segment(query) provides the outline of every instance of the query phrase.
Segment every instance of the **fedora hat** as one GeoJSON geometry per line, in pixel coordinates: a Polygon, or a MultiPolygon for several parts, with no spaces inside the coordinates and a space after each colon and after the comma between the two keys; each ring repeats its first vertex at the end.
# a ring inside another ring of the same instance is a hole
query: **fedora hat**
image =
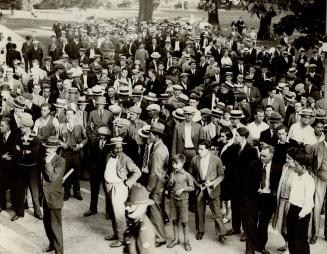
{"type": "Polygon", "coordinates": [[[96,86],[92,87],[92,95],[98,96],[102,96],[105,92],[102,86],[98,85],[94,85],[96,86]]]}
{"type": "Polygon", "coordinates": [[[17,96],[14,100],[13,104],[15,108],[19,108],[22,109],[25,107],[25,98],[22,96],[17,96]]]}
{"type": "Polygon", "coordinates": [[[144,96],[144,100],[145,99],[149,101],[158,101],[157,95],[155,93],[151,92],[148,93],[148,94],[144,96]]]}
{"type": "Polygon", "coordinates": [[[316,110],[316,114],[315,118],[321,120],[325,120],[327,119],[325,110],[323,109],[318,109],[316,110]]]}
{"type": "Polygon", "coordinates": [[[211,112],[211,116],[215,117],[219,117],[218,118],[223,116],[224,112],[220,109],[215,108],[217,109],[212,109],[211,112]]]}
{"type": "Polygon", "coordinates": [[[110,144],[108,145],[120,145],[127,144],[123,142],[123,138],[121,137],[112,137],[114,138],[110,138],[110,144]]]}
{"type": "Polygon", "coordinates": [[[94,67],[93,70],[95,73],[98,73],[102,71],[102,67],[99,65],[98,65],[94,67]]]}
{"type": "Polygon", "coordinates": [[[105,126],[100,126],[102,127],[99,127],[97,131],[99,135],[107,136],[111,136],[109,135],[111,134],[109,128],[105,126]]]}
{"type": "Polygon", "coordinates": [[[230,114],[230,118],[233,119],[241,119],[245,117],[242,110],[231,110],[230,114]]]}
{"type": "Polygon", "coordinates": [[[184,94],[180,94],[177,99],[179,99],[177,100],[183,103],[186,104],[189,102],[189,97],[188,96],[184,94]]]}
{"type": "Polygon", "coordinates": [[[104,105],[106,105],[107,104],[106,99],[104,96],[102,96],[98,98],[95,102],[95,104],[104,105]]]}
{"type": "Polygon", "coordinates": [[[164,125],[161,123],[153,123],[150,128],[149,131],[150,132],[154,132],[152,133],[163,135],[167,135],[164,133],[165,129],[165,125],[164,125]]]}
{"type": "Polygon", "coordinates": [[[86,96],[79,96],[78,99],[77,104],[83,105],[84,104],[85,105],[89,103],[86,99],[86,96]]]}
{"type": "Polygon", "coordinates": [[[219,102],[216,104],[216,108],[223,110],[224,110],[226,106],[225,103],[221,102],[219,102]]]}
{"type": "Polygon", "coordinates": [[[66,100],[65,99],[57,98],[56,103],[53,104],[54,106],[60,108],[64,108],[66,104],[66,100]]]}
{"type": "Polygon", "coordinates": [[[176,110],[172,112],[173,117],[180,120],[184,120],[185,119],[184,112],[182,108],[177,108],[176,110]]]}
{"type": "Polygon", "coordinates": [[[127,200],[125,203],[126,206],[135,205],[139,205],[143,204],[152,205],[154,204],[154,201],[150,199],[149,198],[149,193],[146,189],[145,187],[140,184],[136,184],[132,186],[129,192],[129,195],[127,200]]]}
{"type": "Polygon", "coordinates": [[[60,144],[58,138],[55,136],[49,136],[47,140],[43,143],[41,144],[44,146],[50,148],[56,148],[60,147],[60,144]]]}
{"type": "Polygon", "coordinates": [[[272,123],[277,123],[281,121],[282,120],[282,116],[277,112],[272,112],[271,117],[270,115],[269,122],[272,123]]]}
{"type": "Polygon", "coordinates": [[[138,129],[138,135],[144,138],[148,138],[150,131],[149,131],[151,127],[151,125],[146,125],[142,127],[143,128],[138,129]]]}

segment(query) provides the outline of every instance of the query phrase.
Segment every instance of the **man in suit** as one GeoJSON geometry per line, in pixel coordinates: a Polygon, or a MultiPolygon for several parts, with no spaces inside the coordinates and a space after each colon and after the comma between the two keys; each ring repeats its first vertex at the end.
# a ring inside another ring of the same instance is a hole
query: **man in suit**
{"type": "Polygon", "coordinates": [[[46,56],[44,60],[45,64],[45,65],[40,68],[45,71],[46,71],[47,75],[47,77],[48,77],[54,73],[55,71],[55,70],[51,64],[52,60],[51,56],[47,56],[47,58],[46,56]]]}
{"type": "Polygon", "coordinates": [[[9,189],[11,190],[11,202],[13,202],[13,192],[11,184],[12,178],[10,169],[14,168],[14,163],[12,159],[12,154],[13,156],[12,150],[15,140],[15,133],[11,129],[11,119],[5,117],[0,120],[0,213],[2,210],[6,210],[6,190],[9,189]]]}
{"type": "Polygon", "coordinates": [[[28,56],[30,48],[32,47],[32,45],[30,36],[26,36],[26,41],[23,43],[22,48],[21,50],[25,65],[25,71],[28,72],[28,68],[31,67],[29,64],[28,56]]]}
{"type": "Polygon", "coordinates": [[[313,212],[311,220],[312,220],[312,226],[310,234],[311,232],[310,244],[315,244],[317,239],[319,235],[320,224],[321,218],[321,211],[323,206],[324,200],[324,196],[326,195],[327,183],[327,149],[325,143],[327,140],[327,129],[325,126],[323,130],[325,136],[325,140],[316,144],[305,147],[311,156],[312,160],[312,170],[313,176],[315,183],[316,189],[314,197],[314,205],[313,212]]]}
{"type": "Polygon", "coordinates": [[[194,155],[195,157],[198,145],[201,140],[205,140],[205,133],[201,125],[192,121],[193,118],[196,111],[192,106],[187,106],[183,108],[185,119],[183,122],[176,125],[174,131],[173,135],[172,148],[171,154],[173,156],[177,154],[182,154],[186,156],[187,161],[185,167],[187,169],[191,160],[194,155]]]}
{"type": "Polygon", "coordinates": [[[247,75],[244,79],[245,87],[244,87],[246,98],[248,103],[250,103],[251,109],[253,113],[260,104],[262,99],[259,91],[258,88],[253,86],[253,79],[248,76],[247,75]]]}
{"type": "Polygon", "coordinates": [[[161,139],[165,136],[165,126],[160,123],[153,123],[149,131],[149,141],[152,142],[151,153],[150,151],[148,166],[149,172],[149,176],[148,180],[147,189],[150,193],[150,197],[154,200],[155,204],[151,205],[149,208],[149,216],[157,231],[157,235],[156,246],[158,247],[166,243],[166,233],[164,224],[163,213],[166,212],[162,210],[164,199],[164,179],[168,169],[169,161],[169,153],[168,149],[161,139]]]}
{"type": "Polygon", "coordinates": [[[271,105],[274,109],[275,112],[278,112],[283,118],[285,115],[285,107],[284,103],[283,98],[276,96],[276,87],[272,86],[268,89],[268,93],[269,95],[268,97],[263,99],[262,102],[262,108],[264,108],[268,105],[271,105]]]}
{"type": "Polygon", "coordinates": [[[149,80],[146,86],[145,94],[149,94],[147,93],[151,92],[155,93],[158,97],[162,91],[162,88],[160,82],[156,77],[155,71],[154,69],[150,69],[148,72],[149,80]]]}
{"type": "Polygon", "coordinates": [[[60,146],[59,140],[54,136],[50,136],[44,144],[46,151],[44,162],[43,162],[41,171],[43,176],[42,190],[44,199],[43,202],[43,211],[44,215],[43,219],[45,231],[49,241],[49,246],[42,252],[50,252],[54,250],[56,254],[64,254],[63,245],[62,218],[61,211],[63,207],[63,197],[64,193],[62,185],[64,172],[65,172],[65,160],[56,153],[57,150],[60,146]]]}
{"type": "Polygon", "coordinates": [[[28,52],[28,60],[31,67],[32,65],[32,61],[36,59],[37,59],[40,65],[41,66],[42,66],[43,60],[43,51],[39,44],[39,41],[36,40],[32,42],[33,45],[28,52]]]}
{"type": "Polygon", "coordinates": [[[278,142],[278,138],[277,134],[276,129],[281,123],[282,118],[280,114],[276,112],[273,112],[270,117],[269,120],[269,128],[261,132],[260,135],[259,142],[262,143],[262,142],[268,145],[275,146],[276,146],[278,142]]]}
{"type": "Polygon", "coordinates": [[[68,107],[66,110],[66,123],[61,124],[59,128],[59,134],[60,142],[62,149],[62,156],[66,161],[66,173],[73,168],[74,172],[69,176],[64,185],[65,189],[64,201],[68,201],[70,195],[71,184],[73,187],[74,197],[79,200],[83,200],[82,195],[81,197],[79,178],[80,177],[81,165],[82,149],[86,144],[88,140],[85,130],[81,125],[75,125],[75,116],[76,110],[72,108],[68,107]]]}
{"type": "MultiPolygon", "coordinates": [[[[98,134],[97,138],[90,146],[90,158],[91,162],[90,173],[90,183],[91,195],[90,206],[89,210],[84,213],[84,216],[87,217],[97,213],[98,197],[99,193],[101,183],[105,192],[104,172],[105,170],[105,164],[106,160],[109,150],[108,140],[111,133],[108,127],[102,126],[97,129],[98,134]]],[[[107,197],[106,199],[106,212],[107,214],[106,216],[109,220],[107,197]]]]}
{"type": "Polygon", "coordinates": [[[125,202],[128,196],[128,191],[136,182],[141,175],[141,171],[136,165],[128,156],[123,153],[123,141],[121,137],[110,138],[110,146],[112,146],[112,151],[107,156],[105,169],[104,176],[106,184],[106,194],[108,198],[110,207],[110,212],[114,234],[111,238],[107,237],[105,238],[109,240],[115,240],[109,246],[113,248],[122,246],[124,242],[124,233],[127,227],[127,224],[125,214],[125,202]]]}
{"type": "MultiPolygon", "coordinates": [[[[227,235],[240,234],[241,232],[241,224],[243,227],[244,232],[245,230],[243,209],[244,207],[244,199],[240,187],[244,174],[250,166],[252,162],[258,159],[258,153],[256,148],[247,142],[247,139],[249,135],[249,130],[245,127],[239,127],[236,131],[234,137],[234,144],[227,148],[226,152],[231,155],[230,175],[232,180],[231,183],[231,198],[232,220],[232,229],[227,232],[227,235]]],[[[246,235],[242,233],[240,241],[246,241],[246,235]]]]}
{"type": "Polygon", "coordinates": [[[215,224],[216,233],[220,242],[223,243],[227,240],[225,236],[226,232],[223,222],[223,216],[220,207],[220,184],[224,178],[224,167],[219,157],[210,152],[211,142],[207,140],[199,142],[198,149],[198,155],[194,156],[190,165],[190,171],[195,179],[195,185],[197,186],[196,197],[196,211],[195,215],[196,219],[196,228],[197,232],[196,239],[201,240],[204,234],[205,212],[206,202],[208,202],[215,224]]]}
{"type": "Polygon", "coordinates": [[[113,117],[112,113],[108,110],[104,109],[105,105],[107,104],[106,101],[105,97],[101,96],[95,101],[96,107],[97,108],[90,112],[88,121],[87,134],[91,142],[93,142],[96,138],[98,128],[102,126],[109,126],[109,124],[112,124],[113,117]]]}
{"type": "Polygon", "coordinates": [[[282,166],[276,163],[272,162],[274,151],[274,147],[266,145],[262,148],[259,159],[253,162],[249,168],[244,173],[240,187],[245,201],[243,209],[245,229],[247,235],[246,244],[246,254],[253,254],[257,251],[263,254],[269,254],[269,252],[264,248],[268,240],[268,226],[273,213],[275,211],[277,202],[276,197],[277,190],[282,170],[282,166]]]}

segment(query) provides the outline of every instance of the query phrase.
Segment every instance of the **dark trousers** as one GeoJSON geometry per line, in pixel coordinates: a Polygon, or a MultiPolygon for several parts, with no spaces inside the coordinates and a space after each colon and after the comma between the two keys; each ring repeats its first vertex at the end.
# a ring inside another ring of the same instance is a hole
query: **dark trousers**
{"type": "Polygon", "coordinates": [[[151,194],[151,200],[152,198],[155,202],[153,205],[149,206],[148,211],[149,217],[151,221],[155,227],[157,232],[156,233],[156,237],[158,242],[162,242],[166,241],[166,234],[162,208],[163,193],[155,193],[151,194]]]}
{"type": "MultiPolygon", "coordinates": [[[[105,194],[107,192],[104,178],[104,172],[100,170],[100,172],[90,172],[90,187],[91,193],[90,210],[93,211],[97,211],[98,199],[100,188],[101,183],[105,194]]],[[[108,202],[107,194],[105,197],[106,209],[106,213],[109,213],[109,209],[108,205],[109,201],[108,202]]]]}
{"type": "Polygon", "coordinates": [[[8,171],[9,171],[5,164],[0,161],[0,208],[2,209],[6,209],[6,191],[9,187],[8,183],[9,183],[8,171]]]}
{"type": "Polygon", "coordinates": [[[66,165],[65,174],[71,170],[73,168],[74,170],[72,174],[68,177],[64,183],[65,193],[70,193],[70,190],[72,184],[74,193],[79,192],[80,190],[80,184],[79,179],[81,163],[81,155],[79,151],[77,152],[69,152],[63,151],[62,156],[66,161],[66,165]]]}
{"type": "Polygon", "coordinates": [[[55,253],[58,254],[62,254],[64,253],[63,246],[63,239],[62,224],[62,220],[61,209],[53,209],[49,208],[46,201],[44,199],[43,206],[44,215],[43,217],[43,221],[46,234],[49,240],[49,245],[55,249],[55,253]]]}
{"type": "Polygon", "coordinates": [[[203,191],[197,192],[196,201],[196,207],[195,218],[196,228],[198,232],[204,232],[205,226],[205,219],[206,201],[207,201],[215,222],[215,228],[217,236],[225,235],[226,231],[223,222],[223,216],[221,212],[220,205],[220,201],[219,197],[218,197],[214,199],[210,198],[209,193],[208,195],[207,189],[203,191]]]}
{"type": "Polygon", "coordinates": [[[308,231],[310,216],[310,214],[301,219],[299,219],[299,212],[300,212],[302,208],[295,206],[291,204],[288,212],[286,222],[288,238],[288,243],[289,253],[292,254],[309,254],[310,252],[310,247],[308,241],[308,231]]]}
{"type": "Polygon", "coordinates": [[[12,183],[13,197],[13,209],[18,216],[24,216],[24,209],[26,194],[26,190],[29,167],[24,166],[20,165],[16,165],[13,169],[13,174],[14,178],[12,183]]]}
{"type": "Polygon", "coordinates": [[[27,184],[31,193],[34,211],[35,214],[39,215],[43,214],[41,213],[39,197],[40,179],[40,171],[38,165],[37,166],[31,167],[30,168],[28,172],[27,180],[27,184]]]}
{"type": "Polygon", "coordinates": [[[232,221],[232,229],[235,231],[239,231],[241,230],[241,226],[243,226],[243,231],[244,229],[244,227],[242,219],[242,213],[241,211],[242,203],[244,203],[244,201],[241,197],[237,196],[233,196],[231,199],[231,203],[232,221]]]}
{"type": "Polygon", "coordinates": [[[327,239],[327,192],[325,195],[325,221],[324,234],[326,241],[327,239]]]}
{"type": "Polygon", "coordinates": [[[245,198],[244,201],[244,206],[242,206],[243,222],[244,230],[247,236],[246,241],[246,253],[250,254],[254,254],[256,249],[259,244],[258,235],[258,229],[257,225],[258,221],[259,210],[258,205],[259,207],[258,197],[253,197],[255,198],[245,198]]]}

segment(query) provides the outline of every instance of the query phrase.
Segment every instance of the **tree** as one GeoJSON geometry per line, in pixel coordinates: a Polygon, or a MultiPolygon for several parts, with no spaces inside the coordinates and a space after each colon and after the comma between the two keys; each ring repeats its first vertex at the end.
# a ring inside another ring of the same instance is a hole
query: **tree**
{"type": "Polygon", "coordinates": [[[317,44],[319,40],[322,40],[326,33],[325,29],[326,25],[326,1],[318,0],[301,0],[297,1],[292,1],[289,7],[290,13],[281,19],[280,22],[274,25],[274,32],[280,35],[284,33],[291,35],[295,30],[299,31],[302,35],[294,42],[296,48],[302,47],[309,48],[317,44]]]}
{"type": "Polygon", "coordinates": [[[229,8],[228,4],[227,6],[225,0],[201,0],[198,6],[198,9],[203,9],[201,10],[207,11],[208,15],[208,23],[211,24],[216,31],[220,31],[219,13],[218,10],[220,8],[229,8]]]}
{"type": "Polygon", "coordinates": [[[139,14],[138,18],[139,24],[142,21],[148,21],[152,20],[153,11],[154,7],[154,0],[140,0],[139,3],[139,14]]]}

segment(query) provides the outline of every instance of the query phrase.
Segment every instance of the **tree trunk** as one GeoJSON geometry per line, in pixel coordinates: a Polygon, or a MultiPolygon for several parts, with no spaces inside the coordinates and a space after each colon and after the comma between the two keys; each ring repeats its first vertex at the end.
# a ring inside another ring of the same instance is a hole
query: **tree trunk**
{"type": "Polygon", "coordinates": [[[260,20],[260,24],[258,34],[258,40],[271,40],[271,36],[270,31],[271,27],[271,23],[273,16],[269,11],[265,16],[261,16],[260,20]]]}
{"type": "Polygon", "coordinates": [[[139,11],[138,20],[139,22],[144,21],[148,21],[152,20],[153,8],[153,0],[140,0],[139,3],[139,11]]]}
{"type": "Polygon", "coordinates": [[[208,6],[208,23],[212,25],[214,31],[220,31],[220,25],[219,21],[218,6],[219,8],[218,1],[216,0],[209,0],[207,4],[208,6]]]}

